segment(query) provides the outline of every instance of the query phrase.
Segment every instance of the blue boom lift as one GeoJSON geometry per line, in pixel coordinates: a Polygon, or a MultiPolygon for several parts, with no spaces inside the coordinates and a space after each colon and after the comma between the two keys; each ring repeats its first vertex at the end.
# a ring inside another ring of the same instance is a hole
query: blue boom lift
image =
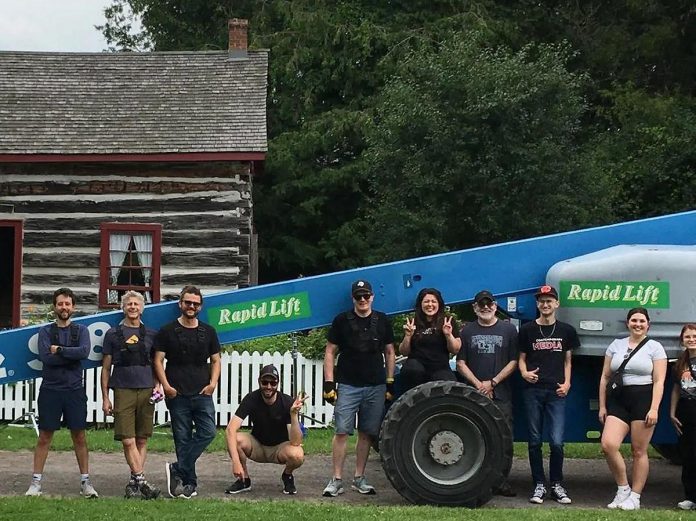
{"type": "MultiPolygon", "coordinates": [[[[237,290],[206,296],[202,319],[215,327],[223,344],[328,325],[336,314],[351,307],[349,284],[359,277],[370,280],[375,291],[375,307],[391,315],[412,311],[417,292],[426,286],[440,289],[447,304],[471,302],[476,292],[484,288],[494,293],[500,306],[510,317],[524,321],[536,318],[533,292],[548,281],[561,289],[562,318],[577,327],[584,347],[574,356],[572,388],[568,404],[567,441],[588,441],[599,431],[596,411],[597,389],[607,333],[623,333],[612,313],[634,307],[630,302],[639,302],[656,309],[656,338],[664,343],[671,358],[678,353],[676,335],[678,323],[696,320],[691,296],[674,300],[679,293],[693,295],[688,274],[678,273],[679,280],[664,280],[680,269],[662,269],[663,259],[675,257],[678,268],[693,259],[689,246],[696,246],[696,211],[475,248],[237,290]],[[656,251],[660,252],[659,264],[652,266],[637,261],[656,251]],[[651,245],[628,251],[627,257],[613,247],[624,245],[651,245]],[[600,264],[604,257],[613,259],[605,272],[600,264]]],[[[474,506],[489,500],[491,487],[500,481],[511,460],[511,440],[525,440],[524,415],[516,409],[514,432],[509,432],[497,409],[461,383],[429,383],[408,392],[391,407],[383,425],[380,449],[386,473],[403,496],[414,502],[474,506]]],[[[0,332],[0,385],[40,377],[37,341],[39,325],[0,332]]],[[[107,329],[121,320],[122,312],[108,312],[74,319],[89,328],[93,347],[85,368],[100,365],[102,338],[107,329]]],[[[144,317],[150,327],[158,328],[179,315],[176,301],[147,306],[144,317]]],[[[665,398],[653,443],[666,449],[676,441],[668,420],[665,398]]]]}

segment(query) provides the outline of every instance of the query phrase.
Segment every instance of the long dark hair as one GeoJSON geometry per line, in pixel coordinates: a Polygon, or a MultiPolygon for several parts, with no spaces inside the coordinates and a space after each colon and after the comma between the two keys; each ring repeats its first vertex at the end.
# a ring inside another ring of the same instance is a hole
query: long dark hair
{"type": "Polygon", "coordinates": [[[440,331],[444,322],[445,314],[445,306],[443,298],[439,290],[432,288],[424,288],[417,295],[415,306],[415,316],[416,334],[420,331],[432,327],[440,331]],[[438,302],[438,310],[431,323],[427,318],[422,309],[422,302],[427,295],[433,295],[438,302]]]}
{"type": "MultiPolygon", "coordinates": [[[[676,378],[680,380],[682,373],[690,368],[690,364],[689,359],[690,358],[688,349],[685,348],[683,352],[679,357],[676,362],[674,370],[676,378]]],[[[680,344],[685,347],[684,344],[684,336],[687,330],[696,330],[696,324],[692,323],[689,323],[684,325],[680,333],[679,340],[680,338],[680,344]]]]}

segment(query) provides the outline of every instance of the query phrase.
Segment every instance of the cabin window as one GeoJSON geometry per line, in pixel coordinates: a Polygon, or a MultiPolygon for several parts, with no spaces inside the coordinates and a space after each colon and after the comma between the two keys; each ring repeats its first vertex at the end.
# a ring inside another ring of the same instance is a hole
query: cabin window
{"type": "Polygon", "coordinates": [[[127,290],[134,290],[143,294],[146,303],[160,302],[160,294],[161,224],[122,223],[101,223],[100,280],[99,305],[103,308],[114,308],[119,306],[121,297],[127,290]]]}

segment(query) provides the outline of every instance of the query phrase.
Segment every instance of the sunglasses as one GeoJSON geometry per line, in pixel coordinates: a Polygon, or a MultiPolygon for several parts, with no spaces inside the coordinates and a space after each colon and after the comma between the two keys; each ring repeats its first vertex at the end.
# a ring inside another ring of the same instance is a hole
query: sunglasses
{"type": "Polygon", "coordinates": [[[492,308],[496,306],[496,303],[491,301],[483,303],[485,302],[476,303],[479,308],[492,308]]]}
{"type": "Polygon", "coordinates": [[[192,307],[197,308],[201,307],[202,303],[200,302],[196,302],[188,300],[183,300],[182,303],[185,307],[192,307]]]}
{"type": "Polygon", "coordinates": [[[277,381],[273,380],[261,380],[260,383],[262,386],[277,387],[278,383],[277,381]]]}
{"type": "Polygon", "coordinates": [[[370,293],[361,293],[363,294],[354,295],[353,297],[356,301],[360,301],[363,300],[368,301],[372,296],[372,294],[370,293]]]}

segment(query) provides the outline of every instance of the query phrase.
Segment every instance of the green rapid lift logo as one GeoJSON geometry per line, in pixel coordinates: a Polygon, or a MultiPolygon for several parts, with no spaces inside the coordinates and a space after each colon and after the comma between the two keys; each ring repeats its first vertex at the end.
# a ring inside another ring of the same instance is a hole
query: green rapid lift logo
{"type": "Polygon", "coordinates": [[[227,331],[310,317],[311,313],[308,292],[302,292],[287,295],[275,296],[270,298],[244,302],[232,305],[215,307],[208,311],[208,316],[211,324],[220,332],[227,331]]]}
{"type": "Polygon", "coordinates": [[[562,306],[573,307],[620,308],[629,308],[641,306],[647,308],[659,308],[666,309],[670,307],[669,282],[649,281],[560,281],[560,302],[562,306]]]}

